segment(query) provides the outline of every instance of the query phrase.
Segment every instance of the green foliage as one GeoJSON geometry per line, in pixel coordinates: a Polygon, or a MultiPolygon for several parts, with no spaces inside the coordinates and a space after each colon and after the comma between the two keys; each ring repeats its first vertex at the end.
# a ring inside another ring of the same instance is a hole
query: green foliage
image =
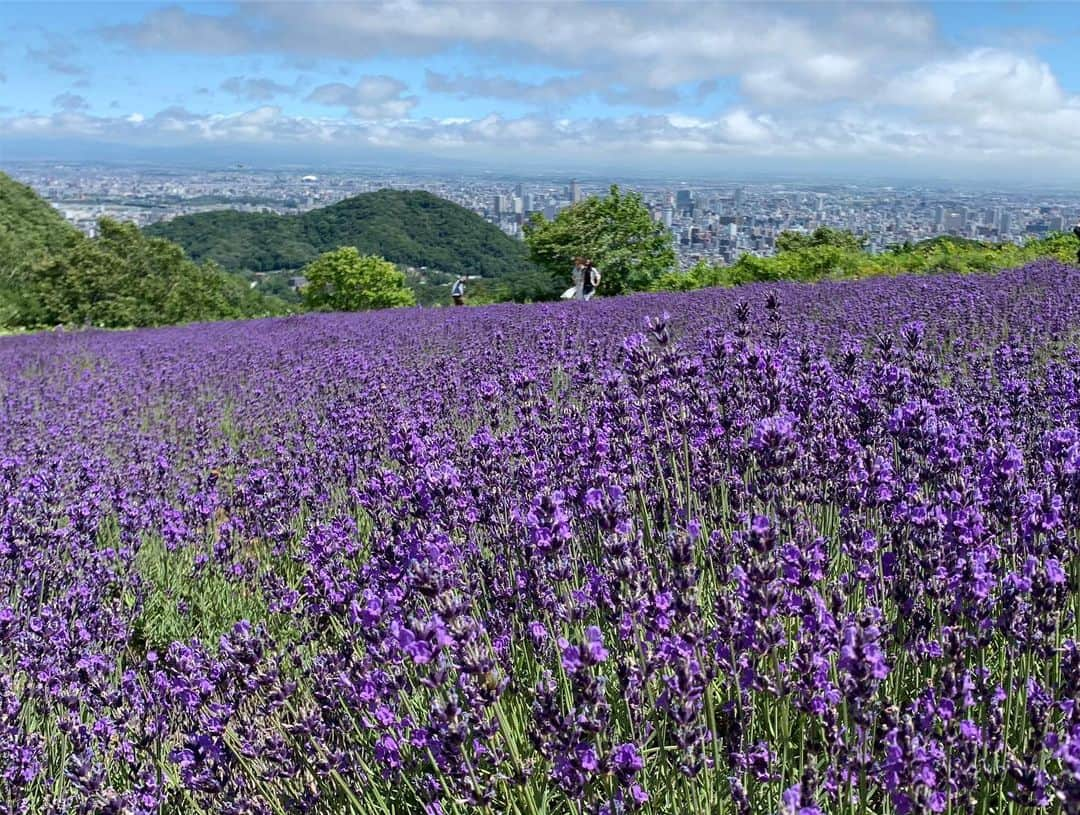
{"type": "Polygon", "coordinates": [[[405,276],[391,263],[377,256],[360,254],[356,247],[345,247],[321,255],[318,259],[304,267],[303,274],[308,282],[303,291],[304,304],[311,309],[334,311],[355,311],[416,305],[415,296],[405,283],[405,276]]]}
{"type": "Polygon", "coordinates": [[[279,305],[251,291],[242,280],[226,274],[213,264],[197,265],[185,257],[181,248],[167,241],[145,237],[135,226],[104,219],[99,224],[100,235],[93,240],[80,237],[24,266],[19,273],[12,323],[26,327],[62,324],[92,325],[109,328],[164,325],[191,321],[228,319],[280,312],[279,305]]]}
{"type": "Polygon", "coordinates": [[[133,327],[264,315],[283,312],[285,306],[274,298],[263,297],[240,278],[224,273],[214,264],[199,265],[186,258],[180,248],[164,240],[147,238],[133,225],[101,220],[99,237],[90,240],[64,220],[60,214],[30,189],[0,172],[0,326],[9,329],[71,324],[111,327],[133,327]]]}
{"type": "Polygon", "coordinates": [[[820,247],[831,247],[848,251],[861,251],[865,245],[865,240],[846,230],[838,230],[823,226],[816,229],[811,233],[783,232],[776,238],[776,248],[778,253],[788,252],[820,247]]]}
{"type": "Polygon", "coordinates": [[[28,187],[15,181],[0,171],[0,278],[5,277],[21,266],[46,252],[59,250],[71,241],[80,238],[81,234],[63,218],[61,214],[28,187]]]}
{"type": "Polygon", "coordinates": [[[1011,243],[990,243],[946,236],[891,247],[884,254],[872,255],[863,250],[861,239],[847,232],[819,228],[813,234],[784,233],[777,238],[778,253],[768,259],[745,254],[730,266],[716,266],[703,262],[682,273],[670,273],[658,279],[652,289],[659,291],[683,291],[712,286],[728,286],[767,281],[796,281],[809,282],[830,279],[847,279],[899,274],[978,273],[1013,267],[1041,258],[1051,257],[1071,263],[1076,255],[1076,240],[1067,234],[1056,234],[1018,246],[1011,243]]]}
{"type": "Polygon", "coordinates": [[[23,270],[49,252],[58,251],[69,244],[81,240],[83,235],[65,221],[61,214],[28,187],[15,181],[0,171],[0,327],[16,327],[20,305],[24,296],[21,290],[23,270]]]}
{"type": "Polygon", "coordinates": [[[229,271],[266,271],[300,268],[321,254],[345,246],[354,246],[363,254],[378,255],[400,266],[426,267],[453,275],[463,274],[497,278],[519,272],[528,266],[525,247],[476,214],[456,204],[426,192],[385,190],[362,194],[327,207],[296,215],[244,213],[225,210],[184,216],[148,227],[146,233],[176,241],[195,261],[213,260],[229,271]]]}
{"type": "Polygon", "coordinates": [[[564,289],[570,283],[574,256],[590,257],[603,274],[599,290],[602,294],[617,294],[651,289],[656,281],[674,266],[675,256],[671,233],[661,224],[653,220],[640,195],[621,193],[617,185],[612,185],[608,196],[589,198],[562,211],[552,221],[537,212],[525,226],[525,237],[531,259],[564,289]]]}

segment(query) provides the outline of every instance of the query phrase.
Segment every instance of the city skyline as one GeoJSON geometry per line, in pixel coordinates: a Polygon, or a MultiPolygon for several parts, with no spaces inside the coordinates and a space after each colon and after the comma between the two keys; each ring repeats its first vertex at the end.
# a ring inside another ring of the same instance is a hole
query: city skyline
{"type": "Polygon", "coordinates": [[[944,185],[813,182],[806,179],[777,183],[730,179],[723,181],[634,180],[623,177],[584,180],[560,176],[526,178],[488,173],[443,175],[389,170],[320,170],[318,174],[296,169],[261,170],[248,167],[187,169],[174,166],[97,165],[87,163],[31,162],[11,165],[15,178],[30,185],[81,230],[94,235],[99,218],[107,217],[143,226],[182,215],[224,209],[292,214],[330,205],[352,196],[381,189],[424,190],[463,206],[519,240],[532,212],[553,219],[561,210],[592,195],[604,195],[612,182],[641,195],[653,218],[671,231],[680,269],[702,260],[728,265],[744,254],[768,256],[775,252],[777,235],[786,231],[807,233],[821,226],[850,231],[862,237],[866,250],[877,254],[893,246],[946,236],[992,242],[1019,243],[1065,230],[1080,218],[1080,191],[944,185]]]}
{"type": "Polygon", "coordinates": [[[1080,17],[1071,4],[921,4],[505,3],[424,3],[411,1],[385,3],[7,3],[0,11],[0,160],[138,158],[228,162],[353,161],[526,171],[559,166],[578,175],[589,169],[713,177],[734,171],[911,178],[1080,179],[1080,17]]]}

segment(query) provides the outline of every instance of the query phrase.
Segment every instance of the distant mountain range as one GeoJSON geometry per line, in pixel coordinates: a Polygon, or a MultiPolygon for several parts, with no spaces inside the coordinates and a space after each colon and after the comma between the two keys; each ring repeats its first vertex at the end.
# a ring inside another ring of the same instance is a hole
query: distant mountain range
{"type": "Polygon", "coordinates": [[[361,253],[379,255],[401,266],[426,267],[446,273],[499,278],[517,276],[530,267],[526,247],[466,208],[423,191],[384,190],[355,196],[335,204],[295,216],[222,210],[183,216],[145,228],[145,233],[177,242],[196,261],[212,260],[228,271],[247,272],[298,269],[320,254],[344,246],[355,246],[361,253]]]}

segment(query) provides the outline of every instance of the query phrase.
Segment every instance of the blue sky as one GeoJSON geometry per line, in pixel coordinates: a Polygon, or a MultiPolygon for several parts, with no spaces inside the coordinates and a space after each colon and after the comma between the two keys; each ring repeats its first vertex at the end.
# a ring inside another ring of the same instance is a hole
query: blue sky
{"type": "Polygon", "coordinates": [[[62,146],[91,158],[105,146],[228,154],[323,155],[359,160],[392,153],[463,159],[508,169],[544,161],[577,165],[620,162],[638,169],[729,168],[772,162],[785,168],[848,167],[885,171],[961,167],[973,173],[1080,177],[1080,4],[1066,3],[839,4],[624,2],[423,2],[71,3],[0,3],[0,155],[48,157],[62,146]]]}

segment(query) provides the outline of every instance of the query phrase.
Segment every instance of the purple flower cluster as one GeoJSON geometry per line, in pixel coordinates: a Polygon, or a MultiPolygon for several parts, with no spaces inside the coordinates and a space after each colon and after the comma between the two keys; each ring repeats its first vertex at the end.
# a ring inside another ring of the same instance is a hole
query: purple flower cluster
{"type": "Polygon", "coordinates": [[[39,813],[520,813],[949,813],[1080,812],[1080,269],[1046,261],[992,276],[887,279],[807,286],[781,284],[577,303],[299,317],[120,333],[46,333],[0,340],[0,815],[39,813]]]}

